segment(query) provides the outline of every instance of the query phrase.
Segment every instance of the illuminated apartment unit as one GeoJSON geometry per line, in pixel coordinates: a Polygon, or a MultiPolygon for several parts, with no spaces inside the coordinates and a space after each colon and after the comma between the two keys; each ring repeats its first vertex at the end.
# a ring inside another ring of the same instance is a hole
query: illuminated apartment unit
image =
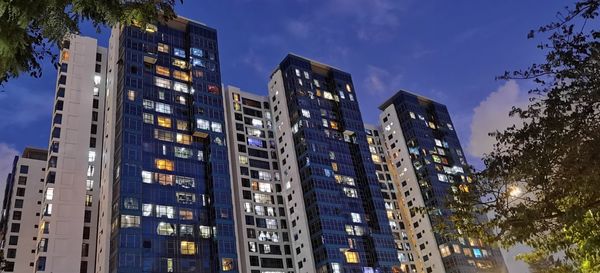
{"type": "Polygon", "coordinates": [[[359,108],[357,95],[350,74],[323,64],[305,58],[290,54],[280,63],[271,76],[269,84],[269,96],[273,114],[276,141],[282,177],[284,200],[287,206],[295,272],[301,273],[382,272],[400,272],[400,263],[376,172],[367,141],[367,137],[359,108]]]}
{"type": "Polygon", "coordinates": [[[61,50],[48,152],[48,159],[39,228],[37,235],[37,250],[35,254],[35,272],[72,272],[93,273],[94,269],[98,211],[99,182],[101,166],[100,153],[102,145],[107,49],[99,46],[94,38],[71,35],[63,41],[61,50]]]}
{"type": "Polygon", "coordinates": [[[444,201],[450,191],[467,190],[468,184],[473,178],[446,106],[424,97],[404,91],[399,91],[380,106],[380,120],[391,173],[398,179],[397,186],[404,213],[403,217],[407,224],[409,240],[416,244],[416,259],[423,267],[424,272],[472,273],[487,272],[507,272],[499,250],[482,244],[480,240],[472,238],[466,238],[458,240],[450,240],[434,231],[435,219],[428,214],[419,213],[413,209],[426,207],[443,216],[450,213],[444,206],[444,201]]]}
{"type": "Polygon", "coordinates": [[[41,192],[44,187],[45,170],[47,163],[47,151],[44,149],[33,148],[27,147],[23,152],[21,156],[16,156],[13,162],[12,171],[8,175],[7,179],[2,210],[2,218],[0,222],[0,247],[4,254],[4,267],[2,272],[34,272],[34,262],[35,257],[36,241],[31,239],[37,236],[42,196],[41,192]]]}
{"type": "Polygon", "coordinates": [[[216,29],[180,17],[166,22],[145,25],[113,28],[109,44],[108,83],[106,112],[104,161],[108,162],[103,171],[99,234],[96,272],[124,273],[131,272],[238,272],[234,219],[223,101],[216,29]]]}
{"type": "Polygon", "coordinates": [[[267,97],[245,92],[235,87],[229,86],[225,89],[224,98],[226,106],[227,130],[229,137],[229,149],[231,161],[231,172],[234,195],[234,211],[236,216],[240,271],[251,273],[293,273],[294,269],[287,215],[282,186],[270,105],[267,97]]]}
{"type": "Polygon", "coordinates": [[[381,191],[384,199],[387,215],[394,238],[396,246],[397,254],[400,265],[401,272],[412,273],[423,272],[421,264],[415,262],[415,243],[409,240],[409,233],[410,229],[407,228],[407,222],[403,220],[403,212],[405,212],[403,204],[401,200],[402,196],[397,191],[398,187],[396,177],[392,175],[388,161],[381,127],[365,124],[367,136],[367,140],[376,171],[377,178],[381,187],[381,191]]]}

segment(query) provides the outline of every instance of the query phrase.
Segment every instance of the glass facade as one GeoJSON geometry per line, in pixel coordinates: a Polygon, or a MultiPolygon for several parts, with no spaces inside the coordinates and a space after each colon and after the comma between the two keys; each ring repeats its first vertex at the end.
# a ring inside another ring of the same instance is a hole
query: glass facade
{"type": "MultiPolygon", "coordinates": [[[[473,178],[446,106],[426,98],[404,91],[400,91],[379,108],[384,111],[381,116],[384,138],[392,164],[390,165],[399,176],[400,189],[406,206],[409,210],[423,206],[430,208],[432,213],[444,216],[450,213],[444,206],[444,201],[450,191],[468,190],[468,184],[473,178]]],[[[477,272],[504,272],[504,264],[499,250],[482,244],[480,240],[473,238],[465,238],[455,241],[434,232],[432,227],[436,225],[435,218],[427,215],[427,221],[422,221],[420,214],[411,211],[409,219],[419,247],[419,251],[424,262],[426,272],[439,272],[427,265],[431,252],[440,257],[446,272],[472,273],[477,272]],[[432,240],[427,240],[427,233],[432,233],[432,240]],[[430,248],[433,244],[437,248],[430,248]]]]}
{"type": "Polygon", "coordinates": [[[271,78],[270,94],[272,98],[280,154],[281,167],[284,172],[287,204],[289,208],[295,251],[298,272],[392,272],[392,268],[399,265],[396,250],[379,184],[367,141],[366,134],[350,74],[295,55],[287,55],[271,78]],[[307,221],[308,230],[297,229],[296,224],[307,221]],[[315,268],[306,269],[305,265],[312,257],[315,268]],[[297,243],[298,237],[305,236],[309,231],[309,240],[297,243]],[[287,174],[297,170],[299,181],[287,174]],[[298,215],[296,210],[303,210],[307,218],[298,215]],[[291,144],[283,141],[291,136],[291,144]],[[312,255],[301,256],[306,250],[312,255]]]}
{"type": "Polygon", "coordinates": [[[110,272],[238,272],[226,136],[223,128],[225,121],[222,97],[217,36],[216,30],[198,23],[179,18],[155,25],[125,27],[120,29],[117,83],[113,193],[110,272]]]}

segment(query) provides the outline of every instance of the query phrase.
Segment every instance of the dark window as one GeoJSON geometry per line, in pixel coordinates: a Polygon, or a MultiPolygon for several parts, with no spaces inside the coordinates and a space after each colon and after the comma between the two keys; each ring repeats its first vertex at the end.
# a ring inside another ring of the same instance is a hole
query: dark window
{"type": "Polygon", "coordinates": [[[20,211],[13,211],[13,220],[21,220],[22,214],[22,212],[20,211]]]}
{"type": "Polygon", "coordinates": [[[89,239],[90,237],[90,227],[84,227],[83,232],[83,239],[89,239]]]}
{"type": "Polygon", "coordinates": [[[97,53],[96,56],[96,62],[101,62],[102,60],[102,54],[101,53],[97,53]]]}
{"type": "Polygon", "coordinates": [[[96,134],[97,132],[97,126],[96,124],[92,124],[91,127],[91,134],[96,134]]]}
{"type": "Polygon", "coordinates": [[[69,49],[70,47],[70,41],[68,40],[66,40],[62,42],[62,48],[65,49],[69,49]]]}
{"type": "Polygon", "coordinates": [[[95,99],[93,101],[93,107],[94,109],[98,109],[99,105],[99,100],[95,99]]]}
{"type": "Polygon", "coordinates": [[[7,252],[7,258],[15,258],[16,256],[16,249],[8,249],[7,252]]]}
{"type": "Polygon", "coordinates": [[[59,84],[66,84],[66,77],[65,75],[61,75],[59,78],[59,84]]]}
{"type": "Polygon", "coordinates": [[[27,177],[25,176],[19,176],[18,180],[18,184],[21,185],[25,185],[27,181],[27,177]]]}
{"type": "Polygon", "coordinates": [[[64,102],[62,100],[58,100],[56,103],[55,107],[55,111],[62,111],[63,109],[64,102]]]}
{"type": "Polygon", "coordinates": [[[101,73],[101,65],[100,64],[96,64],[95,67],[95,72],[97,73],[101,73]]]}
{"type": "Polygon", "coordinates": [[[10,236],[9,239],[9,245],[17,245],[18,243],[18,236],[10,236]]]}
{"type": "Polygon", "coordinates": [[[53,124],[62,124],[62,114],[55,114],[53,121],[53,124]]]}
{"type": "Polygon", "coordinates": [[[55,138],[60,138],[61,130],[61,128],[55,127],[52,132],[52,137],[55,138]]]}
{"type": "Polygon", "coordinates": [[[96,138],[92,137],[91,136],[90,141],[89,147],[92,148],[96,148],[96,138]]]}
{"type": "Polygon", "coordinates": [[[46,259],[46,257],[39,257],[37,261],[37,271],[45,271],[46,259]]]}
{"type": "Polygon", "coordinates": [[[66,63],[62,63],[60,67],[60,72],[67,72],[68,66],[68,64],[66,63]]]}
{"type": "Polygon", "coordinates": [[[55,96],[60,97],[62,97],[60,98],[64,97],[65,93],[65,89],[62,87],[57,90],[57,95],[55,96]]]}
{"type": "Polygon", "coordinates": [[[18,223],[12,223],[11,228],[11,232],[19,232],[20,230],[20,224],[18,223]]]}
{"type": "Polygon", "coordinates": [[[94,111],[92,113],[92,121],[98,121],[98,112],[94,111]]]}
{"type": "Polygon", "coordinates": [[[87,210],[86,209],[84,216],[84,222],[86,223],[90,223],[91,221],[91,211],[87,210]]]}
{"type": "Polygon", "coordinates": [[[23,203],[25,202],[21,199],[17,199],[16,198],[14,207],[17,208],[23,208],[23,203]]]}
{"type": "Polygon", "coordinates": [[[29,173],[28,172],[28,165],[21,165],[20,168],[20,173],[25,174],[29,173]]]}
{"type": "Polygon", "coordinates": [[[17,196],[21,196],[22,198],[25,194],[25,188],[17,188],[16,195],[17,196]]]}

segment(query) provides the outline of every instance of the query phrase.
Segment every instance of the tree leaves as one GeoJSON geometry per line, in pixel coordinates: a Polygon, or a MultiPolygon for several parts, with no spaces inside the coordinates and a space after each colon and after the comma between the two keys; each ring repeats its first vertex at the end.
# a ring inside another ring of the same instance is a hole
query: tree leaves
{"type": "Polygon", "coordinates": [[[18,77],[22,73],[27,73],[34,77],[40,77],[42,72],[40,64],[44,58],[49,57],[56,63],[57,57],[56,48],[65,35],[72,33],[79,34],[79,23],[84,20],[91,21],[95,27],[99,27],[104,25],[111,26],[118,24],[130,25],[134,22],[146,23],[155,21],[160,18],[168,20],[175,17],[174,8],[175,0],[142,0],[132,1],[110,0],[101,1],[93,0],[55,0],[51,1],[29,0],[0,0],[0,85],[12,78],[18,77]]]}
{"type": "Polygon", "coordinates": [[[586,30],[584,24],[598,16],[599,0],[581,1],[557,16],[558,20],[529,33],[530,39],[539,35],[547,35],[548,42],[539,46],[546,54],[546,63],[532,65],[528,69],[505,73],[501,79],[528,79],[539,85],[529,91],[531,97],[529,105],[524,108],[514,108],[509,114],[523,119],[522,127],[512,127],[493,134],[497,141],[493,151],[484,157],[485,170],[478,174],[479,179],[469,185],[470,191],[456,194],[448,202],[455,213],[451,218],[459,229],[470,236],[484,237],[488,242],[498,242],[506,247],[522,242],[533,247],[535,251],[522,257],[543,272],[600,272],[600,167],[600,70],[600,35],[596,29],[586,30]],[[479,215],[494,215],[486,222],[481,224],[474,218],[479,215]],[[564,259],[552,260],[547,257],[559,252],[564,254],[564,259]],[[517,195],[511,194],[513,187],[518,187],[521,193],[517,195]]]}

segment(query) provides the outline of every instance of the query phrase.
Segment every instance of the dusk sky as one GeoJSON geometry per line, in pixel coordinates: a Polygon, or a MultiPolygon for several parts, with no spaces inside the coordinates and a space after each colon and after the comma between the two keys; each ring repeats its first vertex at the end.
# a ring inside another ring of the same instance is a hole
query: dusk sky
{"type": "MultiPolygon", "coordinates": [[[[526,39],[528,31],[554,19],[557,12],[569,3],[561,1],[508,0],[504,1],[427,1],[405,0],[228,0],[210,1],[186,0],[184,5],[178,4],[177,11],[183,16],[206,24],[218,30],[223,84],[237,86],[244,90],[265,95],[269,74],[286,54],[292,52],[336,67],[352,74],[365,123],[376,123],[379,112],[377,106],[399,89],[405,89],[431,98],[447,105],[465,149],[470,156],[470,163],[480,166],[478,156],[487,151],[491,142],[487,137],[487,132],[507,125],[507,113],[512,105],[521,105],[526,102],[526,84],[519,82],[505,82],[494,79],[506,70],[525,68],[531,63],[541,61],[544,55],[535,46],[542,41],[526,39]]],[[[0,176],[5,177],[13,156],[26,146],[47,147],[56,74],[51,65],[46,63],[42,79],[35,79],[25,75],[3,86],[0,100],[0,176]]],[[[103,47],[108,44],[109,31],[105,30],[99,34],[87,25],[82,30],[83,35],[97,37],[103,47]]]]}

